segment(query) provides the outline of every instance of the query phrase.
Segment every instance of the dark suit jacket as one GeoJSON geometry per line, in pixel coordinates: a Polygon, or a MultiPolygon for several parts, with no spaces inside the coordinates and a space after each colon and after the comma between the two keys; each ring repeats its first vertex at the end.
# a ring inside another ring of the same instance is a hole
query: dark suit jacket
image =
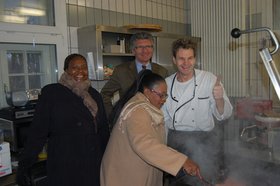
{"type": "MultiPolygon", "coordinates": [[[[124,63],[117,66],[115,68],[112,75],[108,81],[104,86],[101,91],[101,95],[102,95],[105,106],[105,109],[107,113],[107,116],[109,116],[111,112],[113,107],[112,104],[112,96],[113,98],[115,92],[119,91],[119,95],[121,98],[124,94],[137,78],[137,70],[136,66],[135,61],[131,61],[133,62],[124,63]]],[[[168,70],[158,64],[155,63],[151,63],[152,71],[160,75],[164,78],[168,76],[168,70]]]]}

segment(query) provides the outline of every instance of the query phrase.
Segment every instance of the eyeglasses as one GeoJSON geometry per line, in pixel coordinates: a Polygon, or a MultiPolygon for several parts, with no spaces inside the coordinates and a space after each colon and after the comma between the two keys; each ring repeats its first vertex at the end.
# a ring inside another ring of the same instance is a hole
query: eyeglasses
{"type": "Polygon", "coordinates": [[[143,46],[135,46],[135,49],[142,49],[140,50],[147,49],[153,49],[153,45],[147,45],[143,46]]]}
{"type": "Polygon", "coordinates": [[[160,97],[160,99],[167,99],[168,98],[168,94],[165,93],[165,94],[160,93],[156,91],[153,89],[151,91],[156,94],[156,95],[160,97]]]}

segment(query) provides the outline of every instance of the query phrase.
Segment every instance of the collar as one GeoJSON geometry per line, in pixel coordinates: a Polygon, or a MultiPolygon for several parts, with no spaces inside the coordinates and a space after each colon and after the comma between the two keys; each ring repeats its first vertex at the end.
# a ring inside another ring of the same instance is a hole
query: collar
{"type": "MultiPolygon", "coordinates": [[[[138,74],[142,69],[142,63],[141,63],[137,60],[135,60],[136,67],[138,74]]],[[[152,70],[152,67],[150,62],[146,65],[146,69],[152,70]]]]}

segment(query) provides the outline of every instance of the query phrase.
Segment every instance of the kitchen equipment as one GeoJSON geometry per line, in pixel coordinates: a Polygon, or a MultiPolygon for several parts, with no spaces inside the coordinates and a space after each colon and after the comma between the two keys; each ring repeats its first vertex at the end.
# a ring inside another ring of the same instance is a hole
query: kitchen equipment
{"type": "Polygon", "coordinates": [[[280,160],[280,117],[268,117],[264,115],[255,115],[255,124],[243,128],[242,132],[240,136],[243,141],[244,141],[256,144],[265,148],[269,150],[271,153],[274,159],[276,159],[280,160]]]}
{"type": "Polygon", "coordinates": [[[4,141],[9,142],[11,151],[16,152],[18,152],[23,149],[24,144],[27,136],[28,130],[32,122],[35,109],[35,105],[28,105],[24,107],[12,107],[4,108],[0,109],[0,129],[3,130],[4,134],[4,141]]]}
{"type": "Polygon", "coordinates": [[[280,149],[280,118],[278,117],[272,117],[260,116],[256,115],[255,117],[257,121],[256,123],[257,127],[263,131],[261,134],[263,134],[258,136],[257,135],[258,142],[262,144],[267,146],[268,148],[272,150],[272,153],[275,159],[280,159],[280,153],[279,155],[280,149]]]}
{"type": "Polygon", "coordinates": [[[272,100],[259,99],[249,98],[243,98],[245,99],[241,99],[237,100],[236,105],[235,117],[241,120],[255,120],[255,115],[257,114],[261,114],[272,110],[272,100]]]}
{"type": "Polygon", "coordinates": [[[13,92],[6,90],[8,89],[6,84],[4,84],[4,90],[7,104],[10,106],[25,106],[27,104],[28,100],[28,99],[27,95],[25,91],[19,91],[13,92]]]}
{"type": "Polygon", "coordinates": [[[243,98],[245,99],[241,99],[237,100],[236,105],[235,116],[240,122],[239,127],[240,137],[241,141],[247,143],[247,142],[252,143],[256,143],[259,139],[258,137],[265,135],[263,128],[264,127],[258,127],[256,123],[257,122],[255,116],[262,115],[265,113],[273,111],[272,110],[272,100],[259,99],[247,98],[243,98]]]}
{"type": "Polygon", "coordinates": [[[25,91],[27,95],[28,99],[28,101],[37,101],[39,97],[39,96],[41,93],[41,89],[30,89],[25,91]]]}
{"type": "Polygon", "coordinates": [[[250,125],[248,126],[247,126],[243,128],[241,133],[240,136],[241,139],[246,142],[250,142],[256,140],[256,133],[255,131],[257,126],[255,125],[250,125]]]}
{"type": "Polygon", "coordinates": [[[30,102],[39,100],[38,99],[39,94],[40,96],[40,89],[34,89],[19,91],[14,91],[12,92],[7,90],[7,85],[4,85],[4,90],[6,98],[6,101],[9,106],[21,107],[25,106],[30,102]]]}
{"type": "Polygon", "coordinates": [[[259,53],[261,57],[268,74],[273,85],[277,95],[280,100],[280,75],[278,70],[275,64],[273,58],[272,60],[272,55],[276,53],[278,51],[279,47],[279,43],[276,36],[275,35],[269,28],[265,27],[261,27],[259,28],[250,29],[246,30],[241,30],[237,28],[234,28],[231,32],[232,37],[237,38],[241,36],[241,34],[244,34],[256,32],[260,32],[264,31],[268,32],[270,36],[273,43],[274,49],[270,51],[268,48],[263,48],[259,50],[259,53]]]}
{"type": "Polygon", "coordinates": [[[13,106],[18,106],[16,107],[24,106],[26,105],[28,101],[28,97],[26,92],[24,91],[18,91],[16,92],[12,92],[11,94],[12,102],[13,106]]]}

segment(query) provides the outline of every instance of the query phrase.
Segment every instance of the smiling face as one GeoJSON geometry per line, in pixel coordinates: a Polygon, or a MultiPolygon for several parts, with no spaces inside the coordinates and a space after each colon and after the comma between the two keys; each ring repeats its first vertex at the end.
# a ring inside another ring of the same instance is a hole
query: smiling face
{"type": "Polygon", "coordinates": [[[167,94],[167,86],[165,82],[163,81],[158,84],[152,89],[148,89],[147,87],[144,91],[145,96],[148,98],[152,105],[153,105],[159,109],[162,107],[166,100],[168,95],[167,94]]]}
{"type": "Polygon", "coordinates": [[[191,49],[186,49],[180,48],[176,53],[176,57],[173,57],[173,62],[177,67],[178,71],[177,75],[185,80],[191,79],[193,75],[194,67],[196,62],[194,52],[194,50],[190,48],[191,49]]]}
{"type": "Polygon", "coordinates": [[[149,63],[149,62],[152,57],[153,53],[153,42],[151,40],[147,39],[137,39],[134,44],[135,46],[133,50],[132,51],[135,56],[135,57],[141,64],[145,64],[149,63]]]}
{"type": "Polygon", "coordinates": [[[74,80],[78,82],[87,80],[88,78],[88,72],[87,63],[83,58],[77,57],[75,58],[73,58],[69,64],[68,69],[67,67],[66,71],[69,75],[73,77],[74,80]]]}

